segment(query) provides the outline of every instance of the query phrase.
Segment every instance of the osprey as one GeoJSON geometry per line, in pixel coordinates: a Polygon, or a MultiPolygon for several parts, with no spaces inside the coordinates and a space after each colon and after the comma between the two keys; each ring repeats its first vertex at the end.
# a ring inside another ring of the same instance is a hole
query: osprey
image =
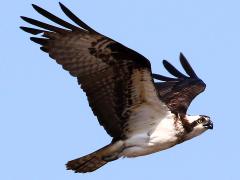
{"type": "Polygon", "coordinates": [[[164,59],[163,64],[167,71],[175,77],[172,78],[156,74],[152,74],[150,61],[145,57],[123,45],[97,32],[83,22],[66,7],[60,3],[61,10],[77,25],[70,24],[38,6],[33,5],[33,8],[42,15],[61,26],[62,27],[58,27],[26,17],[20,17],[25,21],[40,28],[19,27],[23,30],[34,35],[41,35],[41,37],[31,37],[31,40],[41,45],[41,49],[45,52],[73,76],[77,78],[79,84],[88,97],[89,104],[98,120],[112,138],[110,144],[92,153],[68,162],[66,165],[68,170],[73,170],[80,173],[91,172],[101,167],[107,163],[122,157],[136,157],[146,155],[170,148],[176,145],[199,135],[209,129],[213,129],[213,124],[208,116],[203,115],[191,116],[186,113],[189,105],[194,98],[205,89],[206,85],[196,74],[182,53],[180,56],[180,62],[187,75],[183,74],[167,61],[164,59]],[[162,82],[154,82],[153,79],[159,80],[162,82]]]}

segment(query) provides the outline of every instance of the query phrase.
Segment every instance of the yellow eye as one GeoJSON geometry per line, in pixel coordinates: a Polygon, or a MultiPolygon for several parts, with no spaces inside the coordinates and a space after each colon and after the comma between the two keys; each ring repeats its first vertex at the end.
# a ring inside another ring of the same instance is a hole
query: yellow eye
{"type": "Polygon", "coordinates": [[[201,118],[197,120],[197,123],[200,124],[203,122],[203,119],[201,118]]]}

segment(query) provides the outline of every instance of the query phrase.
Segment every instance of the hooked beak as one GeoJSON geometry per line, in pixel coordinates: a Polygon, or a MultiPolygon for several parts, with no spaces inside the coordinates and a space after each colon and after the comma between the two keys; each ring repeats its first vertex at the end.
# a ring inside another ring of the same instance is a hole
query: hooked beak
{"type": "Polygon", "coordinates": [[[211,129],[212,131],[213,127],[213,123],[210,119],[207,123],[203,124],[204,127],[208,129],[211,129]]]}

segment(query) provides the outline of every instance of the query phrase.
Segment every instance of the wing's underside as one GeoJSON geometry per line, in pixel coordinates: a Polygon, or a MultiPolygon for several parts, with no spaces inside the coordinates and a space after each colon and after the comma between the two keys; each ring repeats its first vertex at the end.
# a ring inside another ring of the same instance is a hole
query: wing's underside
{"type": "Polygon", "coordinates": [[[59,18],[38,6],[33,5],[34,9],[42,15],[61,26],[62,27],[58,27],[25,17],[21,19],[39,28],[20,27],[25,31],[34,35],[41,35],[38,37],[31,37],[31,40],[41,45],[41,49],[51,57],[73,76],[77,77],[79,83],[86,94],[90,105],[95,115],[97,116],[100,123],[112,137],[119,138],[122,134],[123,128],[125,121],[137,107],[144,103],[158,102],[166,109],[165,104],[160,101],[152,79],[150,62],[145,57],[115,41],[98,33],[80,20],[68,9],[60,3],[61,9],[77,26],[71,24],[59,18]]]}

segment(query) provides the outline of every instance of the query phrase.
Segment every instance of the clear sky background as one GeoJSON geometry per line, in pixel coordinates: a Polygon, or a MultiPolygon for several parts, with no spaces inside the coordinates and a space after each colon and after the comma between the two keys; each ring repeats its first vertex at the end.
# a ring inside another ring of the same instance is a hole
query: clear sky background
{"type": "Polygon", "coordinates": [[[207,84],[207,90],[195,99],[189,110],[189,114],[205,114],[210,116],[214,122],[214,130],[207,132],[199,137],[168,150],[143,157],[132,159],[121,159],[108,164],[94,173],[86,174],[75,174],[71,171],[66,171],[64,165],[67,161],[89,153],[107,144],[111,139],[99,125],[92,113],[84,94],[77,85],[77,81],[52,60],[44,53],[39,50],[39,46],[29,41],[29,35],[21,31],[18,27],[27,24],[18,17],[22,15],[43,20],[45,19],[31,8],[31,3],[35,3],[56,14],[60,17],[67,19],[61,11],[57,0],[31,0],[17,1],[10,0],[1,2],[0,13],[1,26],[0,81],[0,179],[5,180],[75,180],[84,179],[89,180],[112,179],[116,180],[129,179],[176,179],[180,180],[191,179],[197,180],[210,179],[239,180],[240,155],[239,128],[240,124],[239,113],[239,97],[240,87],[239,83],[240,71],[240,1],[236,0],[203,0],[199,1],[183,0],[154,1],[124,0],[119,1],[107,0],[96,1],[77,0],[65,0],[61,1],[83,20],[98,31],[141,53],[151,61],[153,72],[167,75],[161,63],[162,59],[167,59],[176,66],[180,68],[178,57],[180,52],[184,53],[198,74],[207,84]]]}

